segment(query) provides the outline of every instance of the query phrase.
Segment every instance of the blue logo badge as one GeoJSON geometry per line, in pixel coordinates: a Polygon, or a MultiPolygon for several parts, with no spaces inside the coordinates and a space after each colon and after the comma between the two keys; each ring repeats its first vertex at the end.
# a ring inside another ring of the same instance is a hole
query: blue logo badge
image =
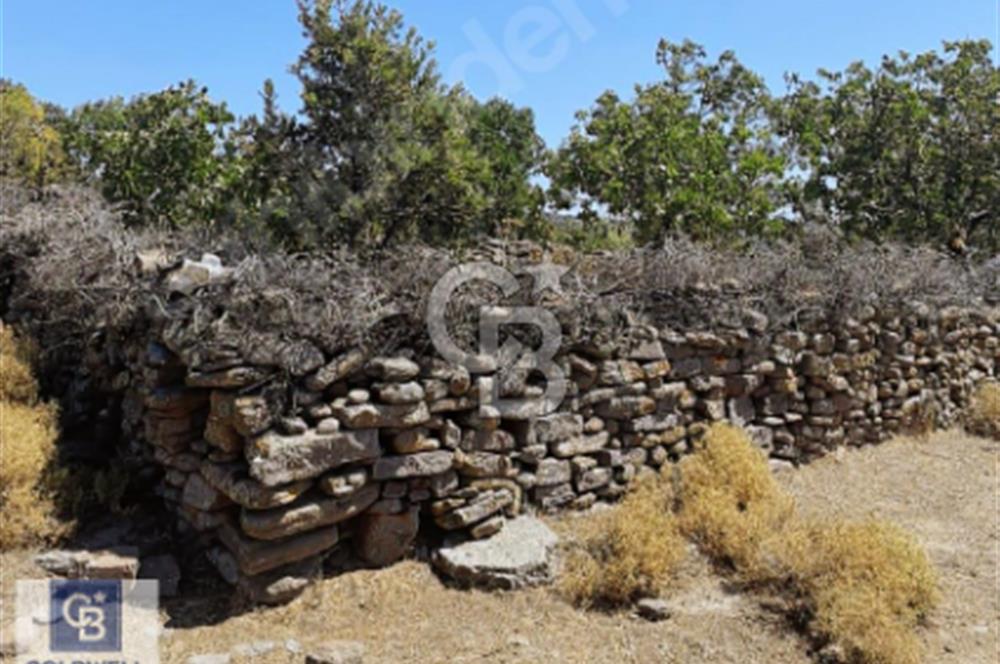
{"type": "Polygon", "coordinates": [[[50,612],[50,651],[55,652],[115,652],[121,650],[122,587],[120,580],[51,580],[49,584],[50,612]]]}

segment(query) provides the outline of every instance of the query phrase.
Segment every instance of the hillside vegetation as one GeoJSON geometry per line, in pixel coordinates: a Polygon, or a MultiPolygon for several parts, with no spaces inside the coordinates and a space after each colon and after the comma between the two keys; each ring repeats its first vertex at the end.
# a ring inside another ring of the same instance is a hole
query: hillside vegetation
{"type": "Polygon", "coordinates": [[[856,62],[842,71],[820,70],[814,78],[790,72],[783,95],[772,90],[730,50],[713,57],[691,40],[650,45],[663,78],[639,84],[629,99],[609,91],[577,114],[577,123],[559,146],[546,146],[537,133],[532,110],[498,98],[483,101],[442,81],[432,47],[392,9],[366,0],[299,0],[299,20],[307,45],[291,69],[301,85],[301,106],[283,110],[269,80],[262,85],[263,108],[257,115],[240,118],[193,80],[127,99],[111,97],[66,110],[33,98],[25,86],[9,81],[0,84],[4,108],[0,178],[26,181],[40,193],[48,183],[82,179],[119,206],[129,226],[230,227],[294,251],[346,244],[355,248],[379,248],[414,241],[462,247],[484,236],[559,241],[590,249],[656,242],[677,234],[738,247],[755,238],[797,237],[804,225],[815,223],[835,228],[841,241],[890,240],[930,244],[961,254],[1000,250],[1000,116],[996,112],[1000,72],[992,63],[989,41],[944,41],[940,51],[886,55],[875,67],[856,62]]]}

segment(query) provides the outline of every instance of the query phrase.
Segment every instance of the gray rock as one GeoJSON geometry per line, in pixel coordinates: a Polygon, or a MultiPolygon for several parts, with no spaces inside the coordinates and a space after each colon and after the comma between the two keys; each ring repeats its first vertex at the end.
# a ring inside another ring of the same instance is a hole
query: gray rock
{"type": "Polygon", "coordinates": [[[473,526],[469,530],[470,536],[474,539],[482,539],[490,537],[496,534],[504,527],[506,520],[503,516],[498,514],[491,517],[473,526]]]}
{"type": "Polygon", "coordinates": [[[260,482],[247,476],[246,464],[241,463],[217,464],[205,461],[199,471],[206,481],[237,504],[252,509],[266,509],[280,506],[293,502],[311,486],[311,481],[305,480],[274,487],[265,486],[260,482]]]}
{"type": "Polygon", "coordinates": [[[402,382],[411,380],[419,375],[420,369],[416,363],[408,359],[399,357],[395,358],[387,358],[382,357],[372,359],[365,368],[367,374],[379,380],[390,382],[402,382]]]}
{"type": "Polygon", "coordinates": [[[476,430],[470,429],[465,432],[460,447],[463,451],[505,451],[514,449],[516,442],[513,435],[509,432],[501,429],[487,430],[476,430]]]}
{"type": "Polygon", "coordinates": [[[435,517],[435,522],[442,528],[446,530],[456,530],[479,522],[511,505],[514,501],[514,496],[508,489],[481,492],[471,503],[435,517]]]}
{"type": "Polygon", "coordinates": [[[190,655],[186,660],[186,664],[229,664],[231,660],[231,657],[229,653],[210,653],[206,654],[190,655]]]}
{"type": "Polygon", "coordinates": [[[377,460],[373,468],[373,476],[375,480],[398,479],[414,477],[422,477],[436,475],[448,471],[452,466],[454,454],[450,451],[444,450],[438,450],[427,452],[397,456],[383,457],[377,460]]]}
{"type": "Polygon", "coordinates": [[[660,621],[670,618],[672,614],[669,604],[665,601],[661,599],[651,598],[642,598],[636,604],[636,608],[639,616],[653,622],[660,621]]]}
{"type": "Polygon", "coordinates": [[[309,430],[309,425],[303,418],[295,416],[281,417],[278,422],[278,427],[285,435],[299,435],[304,433],[309,430]]]}
{"type": "Polygon", "coordinates": [[[535,486],[549,486],[566,483],[570,481],[572,475],[570,462],[567,460],[548,458],[540,461],[535,474],[536,476],[535,486]]]}
{"type": "Polygon", "coordinates": [[[347,394],[347,398],[350,403],[359,404],[368,402],[370,399],[370,393],[368,390],[360,388],[356,388],[350,390],[347,394]]]}
{"type": "Polygon", "coordinates": [[[245,536],[229,523],[224,523],[217,531],[219,539],[231,553],[240,571],[247,575],[255,575],[275,569],[292,562],[306,559],[333,547],[338,541],[338,528],[333,526],[311,531],[278,541],[264,541],[251,539],[245,536]]]}
{"type": "Polygon", "coordinates": [[[310,650],[306,655],[305,664],[362,664],[365,650],[364,644],[356,641],[338,640],[325,643],[318,647],[310,650]]]}
{"type": "Polygon", "coordinates": [[[258,395],[239,395],[233,392],[214,390],[211,394],[211,417],[230,424],[240,435],[249,437],[265,432],[274,418],[266,399],[258,395]]]}
{"type": "Polygon", "coordinates": [[[635,432],[655,432],[668,430],[676,427],[679,421],[679,416],[672,413],[666,414],[653,414],[635,418],[624,423],[624,430],[635,432]]]}
{"type": "Polygon", "coordinates": [[[240,576],[236,585],[240,593],[252,603],[274,605],[284,604],[298,597],[310,583],[321,576],[322,556],[315,556],[256,576],[240,576]]]}
{"type": "Polygon", "coordinates": [[[335,403],[333,408],[335,416],[347,427],[353,429],[386,428],[394,428],[403,429],[418,426],[427,422],[431,417],[426,403],[420,402],[416,404],[379,404],[369,403],[357,404],[335,403]]]}
{"type": "Polygon", "coordinates": [[[305,385],[307,389],[318,392],[324,390],[335,382],[344,378],[358,370],[362,367],[366,359],[364,353],[356,348],[337,357],[329,363],[319,369],[306,379],[305,385]]]}
{"type": "Polygon", "coordinates": [[[583,430],[583,419],[580,415],[572,413],[556,413],[538,419],[532,422],[531,427],[534,441],[539,444],[553,443],[570,439],[580,435],[583,430]]]}
{"type": "Polygon", "coordinates": [[[596,411],[598,415],[605,418],[626,420],[653,413],[656,409],[656,403],[652,398],[644,396],[623,396],[613,398],[598,405],[596,411]]]}
{"type": "Polygon", "coordinates": [[[50,573],[68,578],[97,579],[136,579],[140,565],[138,548],[133,546],[119,546],[113,548],[94,551],[80,551],[52,550],[35,556],[34,560],[35,564],[50,573]]]}
{"type": "Polygon", "coordinates": [[[549,486],[537,486],[532,489],[532,495],[533,501],[543,510],[552,510],[565,505],[572,501],[576,496],[571,485],[566,483],[549,486]]]}
{"type": "Polygon", "coordinates": [[[324,476],[319,480],[317,484],[321,491],[330,496],[337,497],[345,497],[355,492],[362,487],[368,482],[369,472],[368,468],[357,468],[333,473],[324,476]]]}
{"type": "Polygon", "coordinates": [[[262,381],[270,375],[270,371],[254,366],[237,366],[216,371],[210,371],[190,370],[185,379],[185,384],[190,387],[205,388],[236,388],[249,386],[262,381]]]}
{"type": "Polygon", "coordinates": [[[419,526],[419,515],[417,509],[413,508],[398,514],[378,514],[366,513],[359,520],[355,534],[352,540],[357,554],[366,563],[377,566],[386,566],[399,560],[406,554],[416,537],[419,526]]]}
{"type": "Polygon", "coordinates": [[[598,467],[587,470],[579,475],[576,481],[577,492],[584,492],[591,491],[600,487],[607,485],[611,480],[613,473],[612,468],[598,467]]]}
{"type": "Polygon", "coordinates": [[[378,485],[370,484],[343,498],[321,498],[263,511],[241,510],[240,524],[243,531],[253,538],[265,540],[276,540],[300,533],[335,524],[358,515],[378,499],[379,489],[378,485]]]}
{"type": "Polygon", "coordinates": [[[478,540],[442,547],[433,555],[433,563],[440,572],[462,584],[490,588],[511,589],[546,583],[552,579],[552,555],[559,538],[543,523],[534,517],[522,516],[508,522],[500,532],[488,539],[478,540]]]}
{"type": "Polygon", "coordinates": [[[422,452],[433,451],[439,449],[441,445],[438,439],[430,436],[428,430],[420,427],[415,429],[407,429],[393,436],[391,446],[394,452],[398,454],[412,454],[422,452]]]}
{"type": "Polygon", "coordinates": [[[455,465],[460,475],[477,478],[492,477],[505,477],[513,469],[513,463],[509,455],[487,452],[473,452],[456,454],[455,465]]]}
{"type": "Polygon", "coordinates": [[[554,456],[565,458],[580,455],[595,453],[605,447],[609,439],[609,435],[607,431],[603,431],[596,434],[585,436],[579,436],[573,439],[560,442],[552,445],[551,450],[554,456]]]}
{"type": "Polygon", "coordinates": [[[409,404],[418,402],[424,399],[424,389],[419,383],[412,381],[400,383],[390,383],[378,385],[377,390],[378,398],[383,402],[390,404],[409,404]]]}
{"type": "Polygon", "coordinates": [[[253,439],[246,447],[245,452],[250,468],[249,474],[266,486],[272,487],[303,479],[315,477],[330,469],[350,463],[375,460],[381,453],[377,432],[374,428],[325,434],[311,431],[295,436],[284,436],[272,431],[253,439]]]}

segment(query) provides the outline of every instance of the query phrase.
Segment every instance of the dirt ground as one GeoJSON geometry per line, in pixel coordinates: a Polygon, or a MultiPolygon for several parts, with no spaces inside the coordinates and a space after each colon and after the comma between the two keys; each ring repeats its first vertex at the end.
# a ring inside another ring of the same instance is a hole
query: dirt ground
{"type": "MultiPolygon", "coordinates": [[[[235,614],[230,598],[220,595],[170,602],[163,613],[167,628],[161,651],[162,663],[183,662],[189,654],[227,651],[235,645],[260,640],[274,641],[279,646],[252,662],[301,662],[302,655],[289,653],[283,642],[291,638],[304,646],[335,639],[361,640],[366,646],[366,662],[677,662],[810,663],[807,644],[786,626],[782,617],[767,610],[756,597],[728,590],[725,582],[693,553],[670,599],[675,614],[664,622],[650,623],[626,613],[608,614],[575,610],[546,588],[504,594],[456,590],[443,585],[424,563],[408,561],[380,571],[361,571],[322,581],[289,606],[235,614]]],[[[926,548],[940,573],[943,602],[922,634],[927,662],[995,663],[1000,660],[998,560],[1000,549],[1000,444],[952,432],[936,434],[924,440],[900,439],[878,446],[836,454],[802,469],[781,472],[781,482],[795,495],[801,513],[855,517],[875,515],[892,519],[913,533],[926,548]]],[[[12,579],[38,576],[27,553],[1,555],[4,605],[13,597],[12,579]]],[[[251,660],[234,656],[233,663],[251,660]]]]}

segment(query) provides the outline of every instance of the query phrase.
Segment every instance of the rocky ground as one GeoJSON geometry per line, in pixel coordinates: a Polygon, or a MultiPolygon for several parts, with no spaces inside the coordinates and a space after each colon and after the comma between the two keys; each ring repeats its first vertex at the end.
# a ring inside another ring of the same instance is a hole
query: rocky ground
{"type": "MultiPolygon", "coordinates": [[[[807,646],[760,598],[735,592],[694,553],[668,600],[670,618],[652,623],[627,613],[584,612],[570,607],[549,589],[494,592],[458,590],[441,582],[424,562],[408,561],[380,571],[360,571],[319,582],[287,607],[247,610],[235,605],[226,586],[205,586],[198,597],[165,601],[162,614],[167,629],[162,648],[162,662],[185,662],[190,655],[229,652],[231,662],[303,662],[304,653],[325,642],[340,639],[363,643],[365,662],[805,662],[811,661],[807,646]]],[[[916,535],[940,571],[943,600],[923,634],[928,662],[996,663],[1000,650],[1000,587],[998,581],[1000,444],[955,433],[940,433],[925,439],[898,439],[882,445],[833,455],[800,470],[782,471],[781,478],[806,514],[862,517],[871,514],[895,520],[916,535]]],[[[29,552],[2,555],[3,605],[10,606],[15,578],[38,577],[29,552]]],[[[574,515],[552,520],[555,531],[571,528],[574,515]]],[[[353,661],[350,646],[342,646],[341,661],[353,661]]]]}

